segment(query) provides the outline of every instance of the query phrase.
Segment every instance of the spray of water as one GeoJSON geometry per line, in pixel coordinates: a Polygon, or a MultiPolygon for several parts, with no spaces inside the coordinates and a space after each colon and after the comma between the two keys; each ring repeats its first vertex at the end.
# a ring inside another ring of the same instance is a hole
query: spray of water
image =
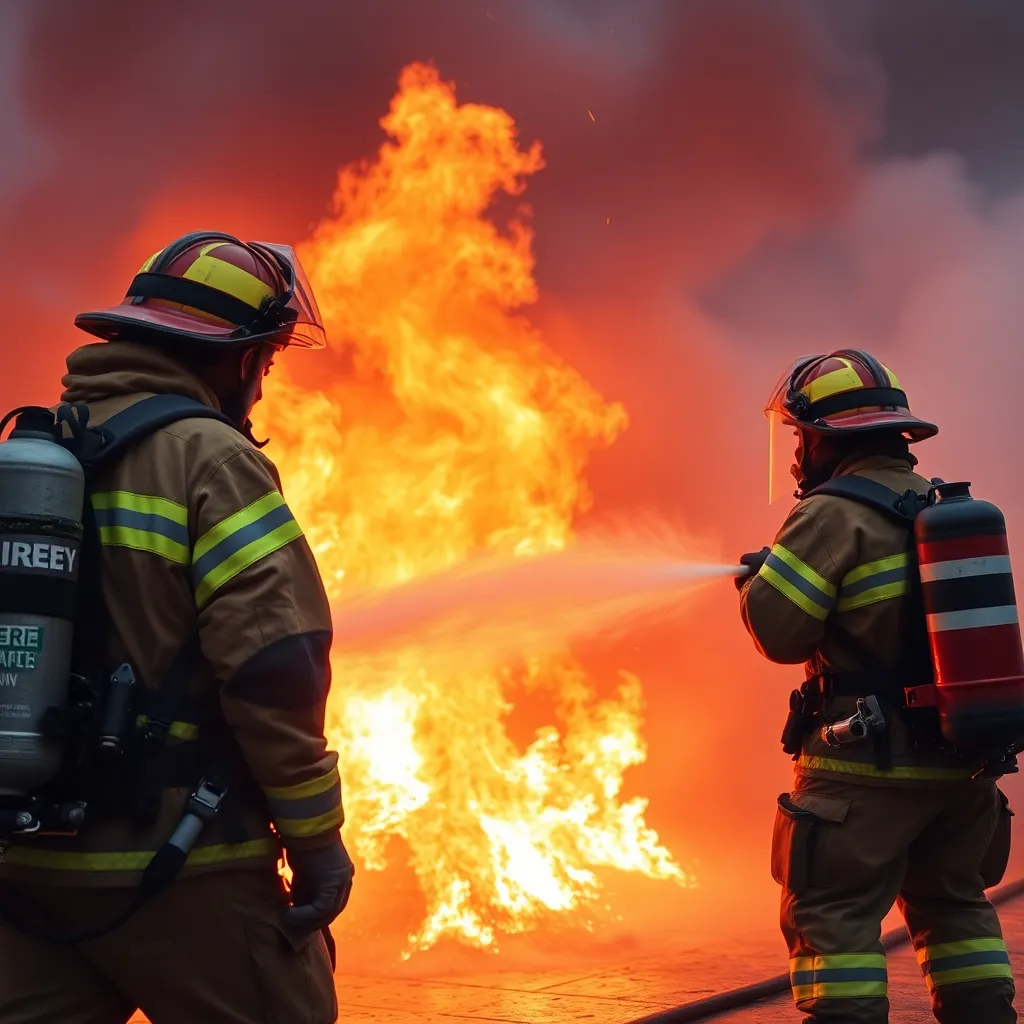
{"type": "Polygon", "coordinates": [[[473,560],[451,570],[385,591],[365,594],[334,607],[335,654],[369,655],[410,646],[429,649],[435,654],[451,651],[499,659],[508,655],[541,654],[577,640],[598,635],[611,638],[656,621],[677,616],[688,599],[710,581],[745,574],[747,568],[682,558],[681,549],[694,548],[666,528],[652,529],[649,523],[644,531],[605,530],[584,535],[568,550],[531,557],[489,557],[473,560]]]}

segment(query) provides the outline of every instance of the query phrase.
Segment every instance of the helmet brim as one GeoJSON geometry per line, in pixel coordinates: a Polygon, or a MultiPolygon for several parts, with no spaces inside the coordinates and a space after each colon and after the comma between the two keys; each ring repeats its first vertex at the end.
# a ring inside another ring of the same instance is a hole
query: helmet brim
{"type": "Polygon", "coordinates": [[[137,341],[157,344],[168,341],[226,348],[242,347],[271,340],[290,347],[321,349],[327,344],[322,329],[301,323],[261,333],[245,333],[230,325],[221,326],[174,308],[122,304],[106,309],[78,314],[74,321],[75,326],[89,334],[108,341],[137,341]]]}
{"type": "Polygon", "coordinates": [[[876,432],[882,430],[904,433],[912,444],[938,435],[939,429],[936,425],[915,417],[907,410],[872,410],[840,416],[832,416],[809,422],[801,421],[791,417],[783,418],[800,429],[826,434],[838,435],[852,433],[876,432]]]}

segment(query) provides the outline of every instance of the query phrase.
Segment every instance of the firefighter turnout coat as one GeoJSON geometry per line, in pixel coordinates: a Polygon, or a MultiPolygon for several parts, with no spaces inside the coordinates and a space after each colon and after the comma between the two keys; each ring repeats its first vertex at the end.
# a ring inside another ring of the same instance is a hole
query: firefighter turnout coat
{"type": "MultiPolygon", "coordinates": [[[[220,814],[201,834],[181,875],[231,868],[273,869],[280,857],[280,841],[290,848],[315,846],[333,838],[344,819],[336,753],[328,749],[324,734],[332,633],[329,607],[313,554],[283,496],[275,466],[240,434],[222,421],[196,418],[170,424],[139,443],[97,480],[91,500],[102,541],[102,579],[109,615],[109,666],[130,662],[141,685],[156,690],[188,639],[198,634],[203,658],[189,683],[181,715],[170,726],[167,745],[180,753],[191,744],[231,744],[245,768],[220,814]]],[[[74,885],[136,885],[143,869],[180,820],[190,789],[170,785],[160,793],[157,819],[147,826],[116,818],[88,823],[76,837],[20,837],[5,849],[0,877],[74,885]]],[[[215,396],[175,360],[153,347],[126,342],[85,345],[70,355],[62,401],[88,403],[91,423],[97,423],[153,393],[181,394],[217,409],[215,396]]]]}

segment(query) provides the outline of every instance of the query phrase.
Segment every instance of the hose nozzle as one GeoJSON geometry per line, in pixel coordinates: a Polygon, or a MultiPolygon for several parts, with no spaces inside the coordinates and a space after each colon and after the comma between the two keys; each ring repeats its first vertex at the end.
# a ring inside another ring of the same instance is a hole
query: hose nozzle
{"type": "Polygon", "coordinates": [[[821,737],[829,746],[835,748],[863,741],[868,735],[885,727],[885,719],[877,700],[874,696],[857,699],[857,711],[847,718],[822,726],[821,737]]]}

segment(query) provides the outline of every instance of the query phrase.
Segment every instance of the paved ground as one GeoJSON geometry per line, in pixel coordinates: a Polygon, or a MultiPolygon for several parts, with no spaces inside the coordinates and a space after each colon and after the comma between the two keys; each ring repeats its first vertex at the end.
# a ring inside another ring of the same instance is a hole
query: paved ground
{"type": "MultiPolygon", "coordinates": [[[[621,1024],[740,985],[746,985],[780,973],[785,967],[785,952],[773,932],[738,939],[723,936],[697,946],[692,941],[679,943],[668,953],[640,955],[623,962],[525,972],[508,970],[466,971],[417,976],[412,968],[405,974],[338,974],[341,1021],[351,1024],[447,1024],[457,1021],[511,1024],[552,1024],[575,1021],[591,1024],[621,1024]]],[[[925,989],[909,946],[889,954],[891,1024],[924,1024],[932,1021],[925,989]]],[[[740,1024],[781,1024],[799,1021],[788,994],[742,1010],[727,1012],[712,1019],[740,1024]]],[[[1019,974],[1024,979],[1024,895],[1000,907],[1007,943],[1019,974]]],[[[140,1015],[133,1021],[143,1024],[147,1019],[140,1015]]]]}

